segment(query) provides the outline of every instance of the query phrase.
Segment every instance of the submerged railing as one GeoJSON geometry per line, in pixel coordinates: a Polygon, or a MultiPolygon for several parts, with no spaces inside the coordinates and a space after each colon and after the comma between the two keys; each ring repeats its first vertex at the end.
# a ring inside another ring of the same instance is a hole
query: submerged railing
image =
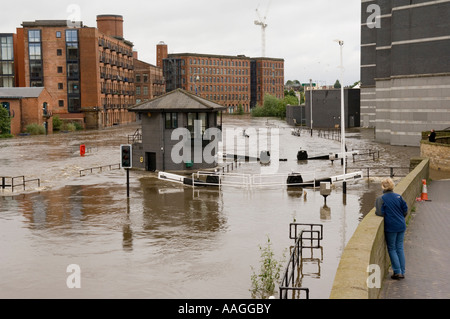
{"type": "Polygon", "coordinates": [[[321,249],[320,243],[323,238],[323,225],[319,224],[313,224],[291,223],[290,226],[290,233],[289,235],[291,239],[295,239],[295,244],[292,248],[290,258],[279,287],[279,295],[280,299],[288,299],[289,295],[288,292],[292,291],[292,299],[299,299],[303,295],[300,293],[304,292],[305,298],[309,300],[309,288],[301,287],[301,280],[303,257],[303,249],[307,248],[314,249],[321,249]],[[304,228],[299,232],[300,227],[304,228]]]}
{"type": "Polygon", "coordinates": [[[2,176],[1,178],[0,176],[0,189],[5,190],[3,189],[10,188],[12,192],[14,192],[14,188],[22,186],[24,191],[26,190],[26,184],[32,182],[37,182],[39,188],[40,186],[40,179],[31,179],[27,180],[26,181],[25,176],[21,176],[11,177],[2,176]],[[18,185],[15,181],[17,180],[21,180],[21,181],[18,185]]]}

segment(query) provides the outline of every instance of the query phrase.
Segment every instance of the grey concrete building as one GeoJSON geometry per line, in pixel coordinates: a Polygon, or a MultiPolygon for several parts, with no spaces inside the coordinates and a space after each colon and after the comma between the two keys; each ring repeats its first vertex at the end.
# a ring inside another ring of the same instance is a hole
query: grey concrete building
{"type": "Polygon", "coordinates": [[[133,142],[133,167],[151,171],[179,171],[189,169],[197,170],[217,167],[215,156],[217,152],[217,144],[222,138],[222,111],[227,108],[178,88],[171,92],[146,102],[141,103],[129,108],[129,111],[136,112],[141,122],[142,132],[137,136],[141,137],[133,142]]]}
{"type": "Polygon", "coordinates": [[[362,0],[361,33],[361,127],[375,127],[377,141],[396,145],[418,146],[421,138],[421,132],[433,129],[439,130],[450,126],[450,0],[424,1],[396,0],[362,0]]]}
{"type": "MultiPolygon", "coordinates": [[[[335,128],[336,126],[341,124],[341,89],[331,89],[329,90],[319,90],[307,91],[305,96],[304,119],[306,126],[311,127],[311,99],[310,95],[312,91],[312,111],[313,129],[335,128]]],[[[360,89],[344,89],[344,102],[345,124],[346,128],[356,127],[360,127],[360,89]]]]}

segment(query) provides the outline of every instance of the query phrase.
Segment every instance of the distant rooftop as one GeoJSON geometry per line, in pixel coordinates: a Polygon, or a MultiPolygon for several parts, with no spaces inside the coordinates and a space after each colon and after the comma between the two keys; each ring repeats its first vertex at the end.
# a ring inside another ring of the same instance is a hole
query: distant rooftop
{"type": "Polygon", "coordinates": [[[38,98],[44,89],[44,87],[15,87],[13,88],[0,88],[0,98],[20,99],[23,98],[38,98]]]}
{"type": "Polygon", "coordinates": [[[83,25],[82,21],[59,20],[35,20],[34,22],[32,21],[25,21],[20,24],[24,27],[36,27],[40,26],[49,27],[62,27],[66,26],[67,28],[69,22],[71,25],[75,24],[81,27],[83,27],[83,25]]]}

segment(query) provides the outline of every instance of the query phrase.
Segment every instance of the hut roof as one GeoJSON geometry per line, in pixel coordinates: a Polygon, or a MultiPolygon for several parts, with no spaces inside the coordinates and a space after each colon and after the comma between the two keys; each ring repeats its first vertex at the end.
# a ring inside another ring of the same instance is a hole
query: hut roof
{"type": "Polygon", "coordinates": [[[130,111],[138,112],[157,111],[201,111],[205,112],[212,111],[218,111],[226,109],[226,107],[206,99],[200,97],[181,89],[177,89],[175,90],[153,99],[148,101],[142,102],[127,109],[130,111]]]}

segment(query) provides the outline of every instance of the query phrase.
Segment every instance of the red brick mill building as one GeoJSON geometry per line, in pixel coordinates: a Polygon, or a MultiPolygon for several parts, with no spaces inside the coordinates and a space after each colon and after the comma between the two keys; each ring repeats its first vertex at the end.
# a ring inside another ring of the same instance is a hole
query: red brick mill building
{"type": "MultiPolygon", "coordinates": [[[[88,129],[102,128],[136,121],[136,113],[127,111],[129,107],[152,99],[179,88],[226,107],[229,113],[237,112],[240,105],[244,112],[248,112],[254,107],[263,104],[265,94],[270,94],[279,98],[284,97],[284,60],[277,58],[252,58],[241,55],[232,56],[190,53],[168,54],[167,44],[161,42],[156,46],[157,60],[155,65],[139,60],[132,43],[124,38],[123,29],[124,20],[122,15],[97,15],[97,23],[95,27],[83,25],[82,21],[50,20],[24,21],[15,33],[0,34],[0,52],[7,52],[0,56],[0,61],[3,67],[0,73],[0,87],[43,87],[49,95],[47,106],[53,116],[59,116],[63,121],[78,122],[88,129]]],[[[39,117],[23,119],[19,110],[13,119],[22,123],[19,127],[23,130],[25,123],[39,123],[52,120],[39,117]]],[[[41,114],[37,111],[31,114],[41,114]]]]}

